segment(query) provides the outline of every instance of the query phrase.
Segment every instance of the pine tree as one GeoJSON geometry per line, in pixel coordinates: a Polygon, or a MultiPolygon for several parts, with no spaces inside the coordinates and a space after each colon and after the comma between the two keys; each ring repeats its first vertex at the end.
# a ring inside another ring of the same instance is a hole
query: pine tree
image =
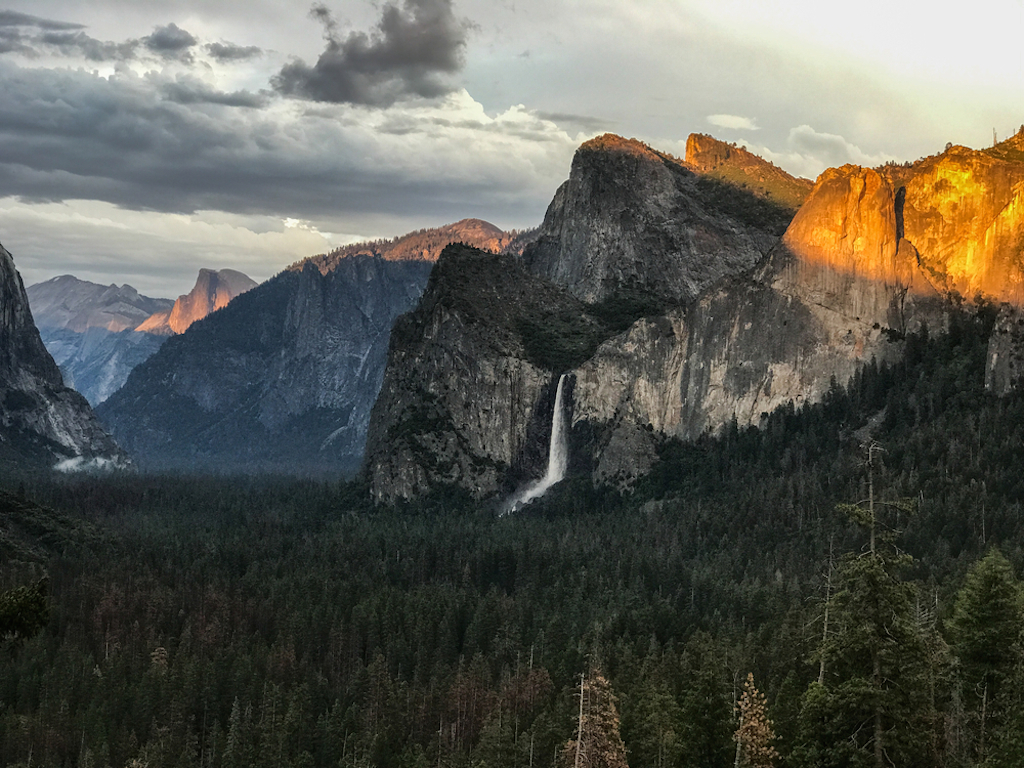
{"type": "Polygon", "coordinates": [[[737,744],[736,768],[772,768],[779,756],[774,746],[775,736],[772,724],[768,717],[765,696],[756,689],[752,672],[748,674],[739,703],[739,724],[734,737],[737,744]]]}
{"type": "Polygon", "coordinates": [[[560,763],[563,768],[628,768],[624,743],[620,735],[620,722],[616,704],[617,700],[609,683],[599,670],[593,669],[589,676],[582,677],[579,692],[579,711],[576,738],[566,743],[562,750],[560,763]]]}
{"type": "MultiPolygon", "coordinates": [[[[844,506],[852,519],[863,526],[868,536],[867,552],[847,554],[841,561],[836,576],[837,589],[829,615],[834,627],[819,653],[829,660],[823,680],[812,683],[803,699],[794,760],[796,765],[870,767],[930,765],[933,717],[928,684],[928,651],[914,616],[915,588],[901,577],[913,560],[894,545],[895,532],[882,526],[874,491],[875,447],[868,448],[868,501],[864,504],[844,506]]],[[[906,505],[896,504],[899,511],[907,511],[906,505]]]]}
{"type": "Polygon", "coordinates": [[[994,549],[971,568],[956,599],[953,615],[948,625],[951,642],[959,664],[959,686],[966,711],[970,745],[968,751],[979,763],[986,759],[992,732],[1004,725],[1013,692],[1006,690],[1009,678],[1014,675],[1019,636],[1024,625],[1020,589],[1009,563],[998,550],[994,549]]]}

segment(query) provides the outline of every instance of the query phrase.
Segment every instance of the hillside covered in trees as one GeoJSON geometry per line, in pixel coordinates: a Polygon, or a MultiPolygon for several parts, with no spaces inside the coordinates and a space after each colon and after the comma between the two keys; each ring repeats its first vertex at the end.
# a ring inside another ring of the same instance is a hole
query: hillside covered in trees
{"type": "Polygon", "coordinates": [[[984,354],[994,312],[984,310],[954,319],[948,333],[910,335],[906,359],[894,366],[870,365],[849,383],[836,382],[823,404],[774,413],[761,430],[733,427],[691,443],[662,441],[655,470],[630,493],[592,488],[589,478],[570,478],[518,514],[501,517],[453,491],[394,508],[373,508],[360,484],[133,476],[63,481],[9,477],[0,500],[0,636],[0,765],[243,768],[254,766],[449,767],[668,766],[1019,766],[1024,760],[1024,622],[1018,578],[1024,559],[1023,396],[989,396],[983,387],[984,354]],[[45,593],[45,625],[8,623],[31,593],[30,619],[45,593]]]}

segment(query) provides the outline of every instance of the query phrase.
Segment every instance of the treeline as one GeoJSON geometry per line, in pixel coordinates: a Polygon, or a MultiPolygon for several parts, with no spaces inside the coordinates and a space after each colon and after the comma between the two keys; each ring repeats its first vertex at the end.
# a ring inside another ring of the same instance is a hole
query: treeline
{"type": "MultiPolygon", "coordinates": [[[[1024,663],[1020,601],[1023,400],[986,396],[981,382],[990,311],[955,319],[948,334],[909,336],[907,360],[895,366],[872,365],[816,407],[774,413],[760,430],[730,429],[692,444],[665,442],[657,470],[630,496],[591,488],[585,479],[568,480],[521,514],[499,519],[451,491],[399,509],[372,509],[359,485],[261,479],[229,481],[149,477],[25,483],[27,498],[94,522],[106,536],[48,541],[49,621],[42,631],[0,654],[0,766],[381,766],[548,766],[574,763],[581,673],[600,670],[615,698],[615,722],[631,767],[734,766],[739,702],[748,673],[764,695],[777,753],[742,751],[741,764],[791,766],[1010,766],[1024,763],[1024,663]]],[[[37,582],[38,568],[2,563],[3,588],[37,582]]],[[[613,752],[583,749],[584,761],[613,752]]]]}

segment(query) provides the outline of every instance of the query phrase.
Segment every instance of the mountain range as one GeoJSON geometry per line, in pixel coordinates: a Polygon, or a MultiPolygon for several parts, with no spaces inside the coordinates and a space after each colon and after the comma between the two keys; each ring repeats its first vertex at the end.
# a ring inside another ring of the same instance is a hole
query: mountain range
{"type": "Polygon", "coordinates": [[[1024,138],[1024,132],[983,151],[956,146],[914,163],[828,169],[814,182],[796,178],[740,147],[694,133],[683,160],[634,140],[606,134],[581,145],[538,230],[512,233],[473,219],[388,240],[357,244],[298,262],[255,289],[241,273],[201,271],[195,290],[169,307],[123,286],[82,288],[80,304],[62,301],[71,277],[34,286],[41,328],[82,336],[73,341],[50,340],[76,386],[91,375],[98,416],[143,469],[334,474],[361,470],[376,501],[392,503],[454,484],[478,498],[502,499],[543,473],[554,419],[568,418],[568,473],[627,488],[654,465],[665,439],[690,440],[730,424],[758,426],[778,407],[816,402],[871,361],[895,361],[902,357],[908,333],[945,330],[953,313],[996,304],[1000,311],[990,341],[985,381],[991,392],[1011,392],[1024,370],[1024,138]],[[98,334],[161,340],[174,333],[156,352],[94,354],[98,334]],[[119,389],[110,371],[115,357],[133,371],[119,389]],[[554,412],[556,382],[566,373],[565,414],[554,412]]]}
{"type": "Polygon", "coordinates": [[[435,261],[448,243],[465,242],[495,251],[516,247],[525,235],[505,232],[485,222],[471,219],[393,239],[353,245],[299,262],[167,342],[160,351],[134,371],[124,386],[98,407],[98,413],[117,440],[144,468],[233,472],[353,473],[363,456],[370,410],[380,388],[391,329],[396,317],[416,306],[435,261]]]}
{"type": "Polygon", "coordinates": [[[996,392],[1013,388],[1020,369],[1022,252],[1024,245],[1024,132],[986,151],[954,146],[916,163],[871,169],[848,166],[823,172],[801,203],[803,183],[738,149],[706,137],[691,137],[685,162],[637,142],[607,135],[586,143],[576,153],[568,181],[558,190],[536,239],[514,267],[461,247],[444,252],[418,310],[395,326],[381,397],[373,410],[364,469],[375,499],[389,503],[453,483],[479,498],[506,496],[527,478],[542,476],[556,380],[571,373],[570,464],[599,483],[628,485],[656,462],[658,444],[668,437],[692,439],[731,423],[756,426],[780,405],[814,403],[872,359],[880,363],[901,357],[907,333],[926,327],[940,332],[958,306],[1003,302],[1000,329],[990,340],[988,381],[996,392]],[[523,303],[524,285],[536,304],[523,303]],[[768,195],[769,184],[789,193],[768,195]],[[600,324],[610,313],[619,323],[600,324]],[[743,170],[728,168],[733,157],[743,170]]]}
{"type": "Polygon", "coordinates": [[[143,296],[130,286],[100,285],[64,275],[28,287],[27,293],[34,318],[44,344],[59,366],[66,384],[83,394],[92,406],[98,405],[123,385],[132,369],[156,352],[170,334],[184,332],[191,323],[224,306],[235,296],[254,286],[255,282],[243,274],[233,270],[214,271],[201,269],[193,290],[174,301],[143,296]]]}

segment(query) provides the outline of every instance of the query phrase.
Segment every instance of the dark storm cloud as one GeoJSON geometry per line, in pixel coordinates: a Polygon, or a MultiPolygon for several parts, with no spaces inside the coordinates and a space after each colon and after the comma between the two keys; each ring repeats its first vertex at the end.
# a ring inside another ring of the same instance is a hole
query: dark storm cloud
{"type": "Polygon", "coordinates": [[[45,33],[36,38],[36,42],[61,55],[69,57],[79,56],[91,61],[99,62],[104,61],[122,61],[134,58],[139,44],[139,40],[130,40],[119,43],[98,40],[80,31],[75,32],[51,32],[45,33]]]}
{"type": "Polygon", "coordinates": [[[199,41],[190,33],[180,28],[174,22],[164,26],[155,28],[154,32],[142,40],[149,50],[165,55],[173,56],[184,53],[199,41]]]}
{"type": "Polygon", "coordinates": [[[261,56],[263,52],[258,46],[241,46],[225,42],[209,43],[206,47],[208,53],[220,62],[235,61],[242,61],[261,56]]]}
{"type": "Polygon", "coordinates": [[[0,27],[32,27],[47,30],[71,30],[84,29],[85,25],[75,23],[46,19],[18,12],[7,10],[0,10],[0,27]]]}
{"type": "Polygon", "coordinates": [[[461,70],[470,23],[455,17],[451,0],[403,0],[402,6],[390,2],[384,6],[381,19],[372,34],[354,30],[342,39],[333,16],[324,5],[313,6],[312,15],[324,25],[327,46],[313,67],[300,60],[289,63],[273,79],[273,87],[283,94],[321,101],[387,107],[402,99],[412,97],[432,98],[448,93],[453,89],[444,78],[461,70]]]}
{"type": "MultiPolygon", "coordinates": [[[[349,137],[339,116],[300,118],[283,122],[274,110],[236,108],[253,104],[262,97],[245,92],[221,95],[189,79],[169,81],[156,76],[139,77],[126,72],[107,79],[81,70],[23,68],[0,61],[0,189],[25,201],[102,200],[128,209],[183,213],[205,210],[308,218],[346,213],[404,213],[412,209],[425,216],[474,215],[487,213],[482,206],[494,204],[495,194],[507,198],[510,217],[536,201],[522,194],[524,179],[506,179],[505,189],[495,193],[495,180],[477,169],[459,176],[417,173],[408,166],[385,167],[365,153],[373,131],[355,126],[356,137],[349,137]]],[[[507,173],[506,165],[494,173],[507,173]]]]}
{"type": "Polygon", "coordinates": [[[180,104],[214,104],[233,107],[258,108],[267,105],[267,96],[247,91],[223,92],[212,88],[198,80],[180,78],[174,82],[165,84],[162,88],[162,92],[165,99],[180,104]]]}

